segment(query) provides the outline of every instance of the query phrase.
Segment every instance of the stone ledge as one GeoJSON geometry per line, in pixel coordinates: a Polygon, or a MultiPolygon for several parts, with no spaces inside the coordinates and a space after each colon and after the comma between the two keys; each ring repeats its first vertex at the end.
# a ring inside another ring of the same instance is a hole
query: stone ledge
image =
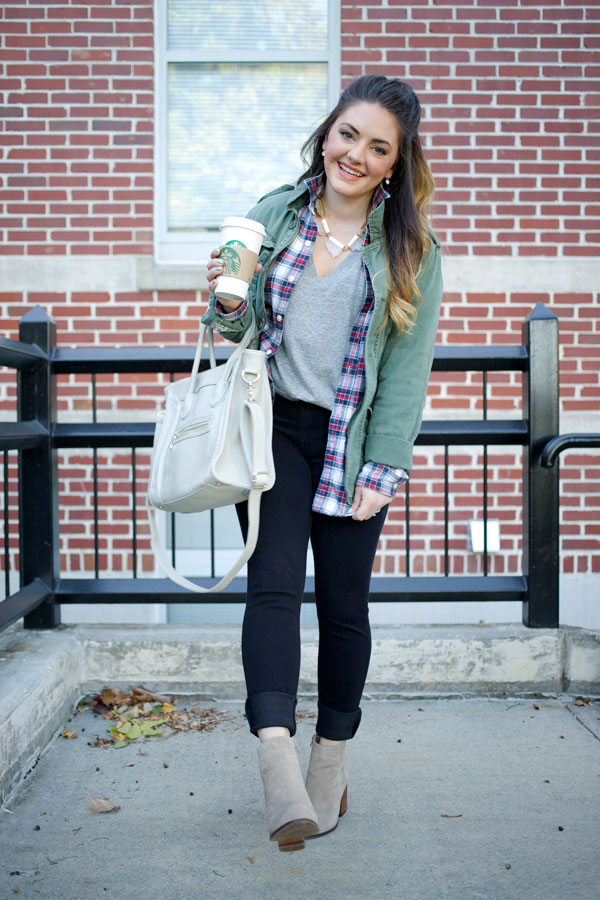
{"type": "MultiPolygon", "coordinates": [[[[26,631],[17,624],[0,635],[0,695],[3,699],[0,717],[0,797],[5,798],[26,776],[84,692],[108,685],[130,686],[138,683],[159,691],[241,699],[245,696],[238,626],[216,625],[64,625],[53,631],[26,631]]],[[[519,624],[498,625],[425,625],[372,626],[373,650],[364,699],[399,697],[454,697],[555,695],[564,691],[600,696],[600,632],[567,626],[556,629],[529,629],[519,624]]],[[[306,695],[316,693],[318,627],[302,627],[302,664],[299,691],[306,695]]]]}

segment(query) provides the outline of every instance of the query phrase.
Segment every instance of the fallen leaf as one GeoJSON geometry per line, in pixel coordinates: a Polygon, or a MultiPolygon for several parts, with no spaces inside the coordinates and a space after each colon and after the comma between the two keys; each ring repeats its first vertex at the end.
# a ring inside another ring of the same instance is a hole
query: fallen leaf
{"type": "Polygon", "coordinates": [[[68,739],[72,739],[76,738],[76,733],[72,730],[64,730],[60,733],[62,737],[68,739]]]}
{"type": "Polygon", "coordinates": [[[247,855],[247,859],[250,863],[254,863],[256,861],[256,857],[248,856],[247,855]]]}
{"type": "Polygon", "coordinates": [[[533,703],[533,708],[537,710],[539,710],[541,708],[539,704],[533,703]]]}
{"type": "Polygon", "coordinates": [[[142,730],[139,723],[132,722],[134,723],[129,723],[129,727],[126,733],[129,740],[136,740],[142,734],[142,730]]]}
{"type": "Polygon", "coordinates": [[[166,702],[171,702],[171,698],[149,691],[141,685],[137,688],[131,689],[130,694],[137,701],[157,701],[161,703],[166,702]]]}
{"type": "Polygon", "coordinates": [[[455,818],[462,817],[462,814],[450,815],[452,814],[441,814],[441,817],[451,818],[455,818]]]}
{"type": "Polygon", "coordinates": [[[103,703],[108,707],[112,707],[120,705],[128,699],[126,695],[119,689],[110,688],[106,688],[101,691],[100,696],[103,703]]]}
{"type": "MultiPolygon", "coordinates": [[[[223,720],[229,719],[228,710],[217,710],[213,707],[209,708],[197,708],[197,704],[192,704],[193,710],[185,709],[177,712],[177,700],[148,691],[141,685],[137,688],[131,688],[129,698],[118,690],[107,688],[93,698],[95,706],[91,708],[112,723],[108,728],[109,738],[103,738],[97,735],[93,741],[88,741],[89,746],[104,748],[110,746],[121,748],[136,740],[152,738],[164,738],[181,731],[210,731],[223,720]],[[113,704],[108,707],[104,700],[113,704]]],[[[316,714],[304,713],[311,716],[316,714]]]]}
{"type": "Polygon", "coordinates": [[[141,727],[142,735],[152,737],[150,736],[161,735],[165,733],[165,729],[158,731],[155,728],[165,720],[157,720],[157,721],[141,723],[141,727]]]}
{"type": "Polygon", "coordinates": [[[585,705],[593,706],[593,701],[589,698],[585,698],[581,696],[577,696],[574,701],[574,705],[581,706],[587,706],[585,705]]]}
{"type": "Polygon", "coordinates": [[[93,812],[100,813],[104,813],[119,810],[121,806],[112,804],[107,798],[95,798],[90,795],[89,796],[88,808],[93,812]]]}

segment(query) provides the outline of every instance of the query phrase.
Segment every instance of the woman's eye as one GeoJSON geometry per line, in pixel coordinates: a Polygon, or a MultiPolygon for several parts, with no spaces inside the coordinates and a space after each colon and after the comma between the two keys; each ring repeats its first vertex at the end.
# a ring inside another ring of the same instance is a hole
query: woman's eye
{"type": "Polygon", "coordinates": [[[386,150],[385,148],[378,146],[373,148],[377,155],[385,155],[387,151],[386,150]]]}
{"type": "Polygon", "coordinates": [[[340,133],[342,137],[347,138],[345,137],[352,138],[352,133],[348,131],[342,130],[340,133]]]}

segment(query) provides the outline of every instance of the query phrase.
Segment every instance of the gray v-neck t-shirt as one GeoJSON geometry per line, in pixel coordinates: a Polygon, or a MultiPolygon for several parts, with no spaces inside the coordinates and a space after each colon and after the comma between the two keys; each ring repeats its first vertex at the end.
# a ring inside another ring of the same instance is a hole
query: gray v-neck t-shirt
{"type": "Polygon", "coordinates": [[[271,373],[276,393],[291,400],[301,400],[332,410],[352,329],[365,300],[366,285],[361,252],[352,252],[327,276],[319,278],[311,255],[297,282],[287,306],[282,340],[271,362],[271,373]]]}

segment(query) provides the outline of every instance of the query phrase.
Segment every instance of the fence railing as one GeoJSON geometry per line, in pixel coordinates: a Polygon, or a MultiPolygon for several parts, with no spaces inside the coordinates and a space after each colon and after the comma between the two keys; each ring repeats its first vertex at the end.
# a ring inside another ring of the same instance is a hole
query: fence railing
{"type": "MultiPolygon", "coordinates": [[[[520,601],[523,605],[523,623],[530,627],[557,627],[559,619],[559,541],[558,518],[559,472],[553,462],[566,436],[559,438],[558,321],[540,302],[522,324],[522,345],[491,347],[437,347],[432,369],[438,372],[482,372],[483,419],[425,420],[416,443],[422,446],[443,446],[445,457],[444,482],[444,576],[413,576],[410,570],[410,481],[407,486],[405,532],[407,556],[406,575],[372,579],[371,602],[462,600],[477,601],[520,601]],[[523,575],[490,575],[488,568],[488,488],[487,455],[489,446],[511,445],[523,448],[523,575]],[[450,575],[449,571],[448,452],[452,446],[483,446],[483,575],[450,575]],[[488,372],[511,371],[522,372],[522,419],[488,419],[488,372]]],[[[56,347],[56,326],[41,307],[34,307],[20,320],[19,341],[0,339],[0,364],[18,370],[18,422],[0,424],[0,450],[4,451],[5,493],[8,450],[18,450],[20,589],[0,602],[0,630],[23,616],[25,628],[51,628],[59,625],[61,603],[120,603],[244,602],[245,578],[236,578],[225,592],[207,597],[185,591],[167,579],[139,577],[134,561],[133,578],[99,578],[97,531],[96,453],[102,448],[130,448],[132,456],[133,499],[133,560],[137,541],[135,491],[136,448],[151,448],[155,423],[97,422],[96,415],[95,377],[101,373],[189,373],[194,351],[188,348],[66,349],[56,347]],[[89,447],[94,453],[95,577],[71,578],[61,576],[59,558],[58,450],[89,447]],[[92,376],[92,423],[57,423],[57,375],[87,373],[92,376]]],[[[578,446],[600,446],[600,435],[576,436],[578,446]]],[[[9,533],[5,497],[5,567],[9,559],[9,533]]],[[[312,580],[307,579],[304,601],[315,601],[312,580]]],[[[221,345],[216,348],[218,362],[226,360],[231,348],[221,345]]],[[[215,578],[197,578],[200,585],[211,586],[215,578]]]]}

